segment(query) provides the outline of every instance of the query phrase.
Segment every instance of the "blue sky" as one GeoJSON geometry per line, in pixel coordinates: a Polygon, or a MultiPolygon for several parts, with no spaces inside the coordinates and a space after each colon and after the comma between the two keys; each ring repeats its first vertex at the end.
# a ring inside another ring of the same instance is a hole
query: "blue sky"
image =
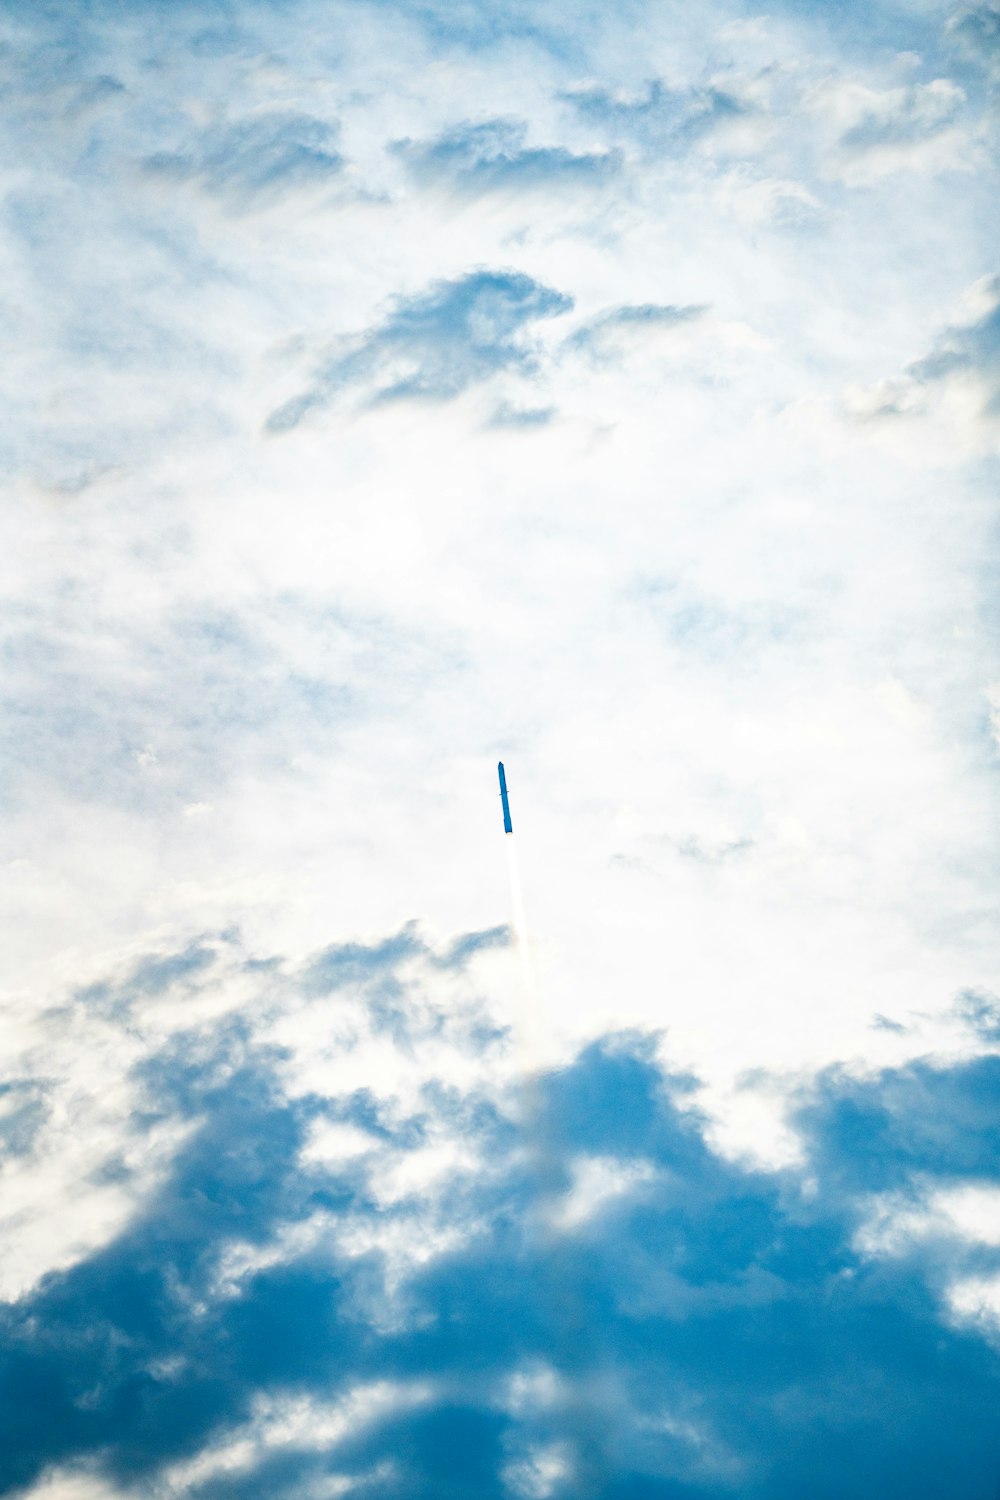
{"type": "Polygon", "coordinates": [[[1000,440],[1000,280],[995,229],[1000,13],[992,5],[715,5],[81,2],[1,6],[5,539],[0,558],[4,728],[4,1040],[0,1078],[0,1316],[5,1324],[0,1492],[54,1500],[245,1496],[761,1497],[996,1496],[1000,1211],[997,1151],[997,459],[1000,440]],[[494,767],[509,772],[534,980],[528,995],[514,948],[494,767]]]}

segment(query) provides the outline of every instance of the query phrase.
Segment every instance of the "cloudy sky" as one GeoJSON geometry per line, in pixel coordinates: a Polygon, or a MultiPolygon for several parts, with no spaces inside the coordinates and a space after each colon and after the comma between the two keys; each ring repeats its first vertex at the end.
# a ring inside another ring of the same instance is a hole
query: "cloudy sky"
{"type": "Polygon", "coordinates": [[[1000,940],[998,936],[1000,297],[1000,9],[935,0],[779,0],[770,8],[648,0],[0,0],[4,535],[0,556],[4,944],[0,1061],[0,1492],[40,1500],[605,1500],[994,1500],[1000,1488],[1000,940]],[[517,955],[495,774],[507,764],[529,938],[530,984],[517,955]]]}

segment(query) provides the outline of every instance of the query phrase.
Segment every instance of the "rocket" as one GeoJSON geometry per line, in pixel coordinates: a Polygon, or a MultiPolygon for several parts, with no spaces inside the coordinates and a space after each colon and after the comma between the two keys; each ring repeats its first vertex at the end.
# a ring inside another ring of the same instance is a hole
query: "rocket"
{"type": "Polygon", "coordinates": [[[501,760],[498,764],[499,781],[505,834],[513,834],[504,766],[501,760]]]}

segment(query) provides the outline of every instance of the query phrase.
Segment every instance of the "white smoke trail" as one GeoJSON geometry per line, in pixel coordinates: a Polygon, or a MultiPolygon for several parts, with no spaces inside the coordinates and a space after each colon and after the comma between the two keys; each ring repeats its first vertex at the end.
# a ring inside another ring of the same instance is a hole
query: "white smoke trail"
{"type": "Polygon", "coordinates": [[[526,993],[529,1000],[533,997],[534,979],[522,893],[514,837],[513,833],[505,833],[505,840],[510,888],[514,932],[520,955],[526,993]]]}

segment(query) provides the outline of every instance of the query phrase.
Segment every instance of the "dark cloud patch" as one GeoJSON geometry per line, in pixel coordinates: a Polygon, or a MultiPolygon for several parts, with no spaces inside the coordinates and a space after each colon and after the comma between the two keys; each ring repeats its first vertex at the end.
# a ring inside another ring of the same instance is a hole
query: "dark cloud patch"
{"type": "Polygon", "coordinates": [[[74,992],[69,1007],[62,1007],[63,1013],[75,1006],[120,1022],[127,1021],[131,1012],[145,1000],[158,998],[173,990],[194,991],[208,978],[219,957],[227,935],[221,935],[221,942],[211,942],[203,937],[190,944],[186,949],[173,953],[144,955],[120,977],[104,979],[82,987],[74,992]]]}
{"type": "Polygon", "coordinates": [[[870,399],[861,409],[860,414],[866,420],[905,417],[923,412],[934,398],[950,387],[964,386],[978,409],[978,416],[992,427],[1000,415],[1000,276],[991,276],[975,288],[982,311],[976,320],[946,328],[926,355],[913,363],[901,374],[885,381],[872,391],[870,399]]]}
{"type": "Polygon", "coordinates": [[[834,45],[847,60],[869,66],[873,57],[879,54],[893,56],[906,49],[932,58],[940,44],[942,6],[934,5],[918,8],[892,0],[874,6],[862,0],[837,0],[833,5],[827,0],[780,0],[773,13],[797,26],[807,23],[814,27],[816,50],[834,45]]]}
{"type": "Polygon", "coordinates": [[[980,318],[972,323],[948,330],[929,354],[911,366],[908,372],[911,378],[922,384],[930,384],[956,375],[969,374],[981,381],[984,387],[984,411],[993,416],[1000,414],[1000,275],[992,278],[981,289],[989,305],[980,318]]]}
{"type": "Polygon", "coordinates": [[[449,949],[437,961],[441,967],[449,969],[459,969],[465,966],[474,954],[509,946],[511,939],[510,929],[506,926],[496,926],[491,928],[463,935],[455,940],[449,949]]]}
{"type": "Polygon", "coordinates": [[[551,406],[537,407],[524,407],[501,401],[495,409],[485,425],[490,429],[536,430],[549,426],[556,417],[557,409],[551,406]]]}
{"type": "Polygon", "coordinates": [[[963,43],[969,51],[990,63],[1000,61],[1000,7],[988,3],[961,10],[953,17],[949,25],[949,32],[963,43]]]}
{"type": "Polygon", "coordinates": [[[985,1054],[957,1067],[939,1067],[924,1061],[882,1075],[877,1084],[834,1073],[820,1080],[799,1118],[825,1182],[846,1194],[899,1190],[924,1172],[949,1181],[996,1179],[1000,1156],[995,1126],[1000,1101],[1000,1057],[985,1054]]]}
{"type": "MultiPolygon", "coordinates": [[[[292,1499],[340,1480],[397,1500],[529,1495],[772,1500],[867,1500],[872,1494],[993,1500],[1000,1464],[994,1409],[1000,1358],[982,1334],[956,1326],[943,1308],[948,1276],[972,1267],[1000,1273],[1000,1255],[987,1244],[872,1258],[857,1248],[871,1196],[965,1182],[1000,1185],[1000,1060],[989,1055],[947,1066],[921,1061],[863,1080],[830,1070],[803,1097],[798,1117],[808,1156],[803,1170],[755,1171],[714,1154],[691,1100],[695,1080],[663,1071],[652,1039],[632,1033],[603,1039],[514,1098],[428,1079],[407,1110],[363,1087],[337,1100],[286,1094],[282,1050],[256,1045],[246,1018],[180,1035],[141,1070],[149,1111],[192,1126],[163,1187],[116,1240],[1,1313],[0,1493],[10,1493],[51,1465],[80,1463],[141,1491],[160,1493],[171,1465],[201,1457],[178,1491],[205,1500],[292,1499]],[[401,1196],[379,1188],[379,1172],[438,1142],[444,1131],[480,1160],[401,1196]],[[327,1119],[366,1131],[372,1150],[337,1163],[302,1156],[311,1128],[327,1119]],[[394,1248],[431,1234],[438,1246],[399,1263],[394,1248]],[[213,1465],[212,1452],[236,1442],[238,1455],[213,1465]],[[223,1274],[235,1245],[244,1269],[223,1274]],[[383,1392],[368,1408],[357,1393],[383,1392]]],[[[372,985],[374,1031],[381,985],[395,985],[398,1042],[414,1051],[426,1033],[426,1002],[414,995],[414,968],[460,967],[503,933],[468,933],[437,954],[410,927],[379,945],[335,945],[284,980],[292,993],[372,985]]],[[[148,974],[183,973],[207,941],[148,974]]],[[[437,1035],[456,1035],[442,1011],[437,1035]]]]}
{"type": "Polygon", "coordinates": [[[598,185],[621,170],[622,152],[575,153],[562,146],[530,147],[526,145],[527,128],[518,121],[496,119],[478,123],[463,123],[428,141],[406,139],[394,143],[391,149],[406,164],[418,182],[450,184],[456,191],[472,196],[499,191],[523,192],[538,189],[551,191],[563,185],[598,185]]]}
{"type": "Polygon", "coordinates": [[[621,96],[600,85],[591,85],[568,92],[563,96],[585,119],[604,128],[613,139],[630,140],[649,149],[668,149],[680,153],[736,122],[750,117],[756,112],[752,107],[725,90],[714,87],[671,89],[659,80],[652,80],[639,95],[621,96]]]}
{"type": "Polygon", "coordinates": [[[175,151],[159,151],[146,158],[145,167],[152,175],[176,181],[195,181],[206,190],[242,207],[273,200],[287,192],[329,183],[343,171],[345,161],[336,148],[338,129],[333,123],[295,112],[272,112],[206,129],[189,147],[175,151]]]}
{"type": "Polygon", "coordinates": [[[36,1079],[15,1079],[0,1085],[0,1158],[26,1155],[31,1149],[48,1115],[47,1091],[44,1083],[36,1079]]]}
{"type": "Polygon", "coordinates": [[[984,1040],[992,1042],[1000,1041],[1000,998],[989,991],[966,991],[961,997],[958,1006],[958,1014],[978,1032],[984,1040]]]}
{"type": "Polygon", "coordinates": [[[126,990],[145,996],[157,996],[179,981],[189,981],[202,974],[215,960],[216,950],[204,942],[196,942],[180,953],[172,955],[155,955],[144,958],[131,973],[125,983],[126,990]]]}
{"type": "Polygon", "coordinates": [[[424,955],[429,951],[417,932],[416,924],[410,923],[400,932],[378,943],[370,945],[351,943],[333,945],[319,954],[310,963],[303,976],[306,992],[312,994],[326,994],[346,985],[378,979],[399,987],[398,968],[408,960],[424,955]]]}
{"type": "Polygon", "coordinates": [[[372,0],[372,11],[390,12],[394,18],[402,13],[413,19],[430,40],[436,53],[446,56],[490,53],[508,39],[548,53],[563,63],[570,62],[576,71],[585,66],[588,56],[588,28],[581,25],[579,12],[568,16],[562,3],[536,0],[493,0],[489,7],[475,0],[390,0],[372,0]]]}
{"type": "Polygon", "coordinates": [[[411,399],[441,402],[455,398],[473,386],[507,370],[530,376],[537,368],[537,355],[528,333],[532,323],[569,311],[573,300],[519,272],[482,269],[436,284],[422,294],[398,301],[385,320],[320,368],[314,386],[272,413],[266,425],[269,431],[276,434],[297,427],[310,412],[321,408],[352,388],[360,392],[366,405],[411,399]]]}
{"type": "Polygon", "coordinates": [[[877,1012],[871,1023],[872,1027],[877,1030],[887,1031],[896,1034],[905,1034],[908,1030],[907,1026],[892,1018],[877,1012]]]}
{"type": "Polygon", "coordinates": [[[91,111],[99,109],[112,101],[122,99],[128,92],[125,85],[118,79],[108,74],[100,75],[82,80],[75,89],[67,109],[68,115],[84,115],[91,111]]]}
{"type": "MultiPolygon", "coordinates": [[[[196,1445],[222,1419],[246,1408],[262,1358],[247,1339],[267,1340],[269,1364],[279,1369],[308,1364],[309,1329],[319,1334],[328,1366],[333,1357],[307,1267],[261,1277],[259,1317],[253,1330],[247,1328],[244,1308],[230,1307],[199,1317],[190,1304],[219,1245],[232,1234],[251,1240],[265,1233],[281,1203],[288,1208],[288,1176],[302,1128],[301,1113],[282,1102],[262,1058],[240,1062],[238,1049],[225,1056],[165,1057],[156,1090],[161,1109],[182,1107],[202,1113],[206,1121],[176,1161],[173,1176],[150,1213],[121,1238],[66,1276],[50,1278],[29,1304],[5,1309],[0,1484],[4,1493],[33,1476],[46,1463],[73,1453],[103,1451],[107,1471],[117,1478],[132,1478],[196,1445]],[[293,1324],[276,1328],[272,1305],[280,1294],[284,1316],[301,1315],[293,1324]],[[184,1373],[154,1373],[161,1362],[184,1373]]],[[[329,1307],[336,1295],[325,1279],[320,1300],[329,1307]]]]}

